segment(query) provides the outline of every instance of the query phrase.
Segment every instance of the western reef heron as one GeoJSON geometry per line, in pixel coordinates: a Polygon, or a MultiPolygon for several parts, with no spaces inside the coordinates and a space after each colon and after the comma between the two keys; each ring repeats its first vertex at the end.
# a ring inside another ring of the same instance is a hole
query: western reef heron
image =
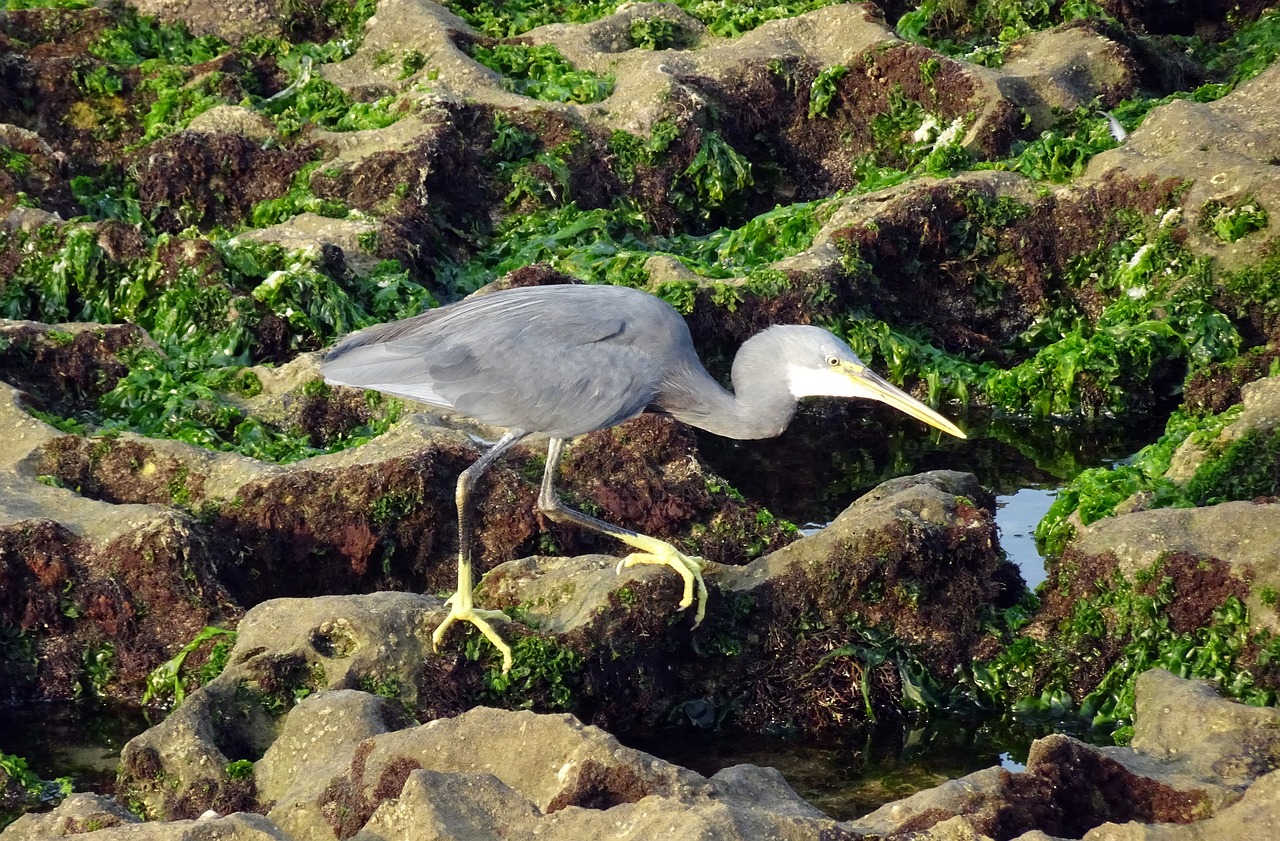
{"type": "Polygon", "coordinates": [[[435,648],[455,621],[472,623],[502,653],[504,673],[512,667],[512,650],[489,623],[507,616],[473,606],[471,495],[478,479],[504,453],[531,434],[550,438],[537,507],[551,520],[603,532],[638,550],[620,561],[617,570],[637,564],[667,565],[684,578],[683,610],[697,600],[694,627],[703,619],[707,595],[701,558],[685,555],[667,542],[628,530],[567,507],[556,494],[554,482],[563,447],[567,439],[618,424],[645,411],[662,413],[716,434],[741,440],[779,436],[793,417],[799,399],[813,395],[876,399],[958,438],[966,435],[949,420],[873,373],[833,334],[816,326],[780,325],[765,329],[741,345],[731,368],[732,392],[722,387],[700,363],[684,318],[665,301],[637,289],[610,286],[558,285],[509,289],[475,296],[398,321],[372,326],[349,335],[326,355],[322,368],[327,383],[369,389],[446,409],[509,430],[459,477],[456,492],[459,523],[458,589],[447,602],[451,612],[432,634],[435,648]]]}

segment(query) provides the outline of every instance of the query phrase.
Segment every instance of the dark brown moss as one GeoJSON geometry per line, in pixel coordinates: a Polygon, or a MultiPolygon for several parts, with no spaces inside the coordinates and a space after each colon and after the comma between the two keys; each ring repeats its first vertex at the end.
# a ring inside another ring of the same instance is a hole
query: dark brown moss
{"type": "Polygon", "coordinates": [[[650,788],[631,768],[624,766],[607,767],[594,760],[589,759],[579,765],[574,785],[561,791],[547,806],[546,812],[551,813],[570,806],[602,810],[625,803],[634,803],[653,793],[650,788]]]}
{"type": "Polygon", "coordinates": [[[133,325],[106,325],[88,330],[78,329],[70,334],[53,332],[50,327],[19,322],[0,330],[8,345],[0,350],[0,378],[30,395],[39,409],[68,417],[95,407],[100,397],[115,387],[119,379],[128,373],[128,366],[119,358],[122,351],[133,347],[152,345],[144,331],[133,325]]]}
{"type": "Polygon", "coordinates": [[[357,747],[348,774],[334,780],[319,797],[318,802],[322,815],[332,828],[337,838],[344,839],[355,835],[371,817],[376,806],[365,794],[363,782],[367,761],[375,746],[372,739],[364,741],[357,747]]]}
{"type": "Polygon", "coordinates": [[[410,774],[422,767],[420,763],[407,757],[398,757],[384,767],[373,788],[372,797],[373,801],[377,803],[399,797],[410,774]]]}
{"type": "Polygon", "coordinates": [[[136,174],[141,208],[159,230],[175,232],[191,226],[207,229],[216,225],[229,227],[243,220],[255,204],[266,199],[278,197],[289,190],[294,173],[311,157],[308,149],[265,148],[245,137],[182,131],[152,143],[126,165],[136,174]]]}
{"type": "MultiPolygon", "coordinates": [[[[242,604],[251,605],[269,598],[392,588],[435,591],[453,589],[457,534],[453,496],[457,476],[476,455],[463,447],[426,448],[414,455],[373,464],[350,466],[338,471],[295,470],[278,477],[249,483],[240,489],[234,502],[221,508],[212,529],[224,553],[253,561],[223,567],[223,579],[242,604]],[[305,567],[307,576],[296,574],[305,567]]],[[[529,551],[538,532],[534,512],[534,486],[502,468],[492,471],[476,492],[478,542],[475,563],[480,572],[529,551]]]]}
{"type": "Polygon", "coordinates": [[[204,498],[204,476],[191,472],[183,462],[171,456],[159,453],[142,441],[120,439],[112,437],[88,438],[69,435],[53,439],[41,449],[37,470],[53,477],[82,496],[114,503],[139,503],[174,504],[178,499],[185,505],[198,505],[204,498]]]}

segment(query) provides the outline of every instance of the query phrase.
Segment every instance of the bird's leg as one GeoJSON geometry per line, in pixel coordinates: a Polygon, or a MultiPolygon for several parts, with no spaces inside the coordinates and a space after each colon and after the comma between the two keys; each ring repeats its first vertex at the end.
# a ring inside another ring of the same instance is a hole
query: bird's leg
{"type": "Polygon", "coordinates": [[[564,443],[563,439],[551,438],[538,503],[541,511],[556,522],[573,524],[609,535],[641,551],[629,555],[618,563],[617,571],[639,564],[655,564],[669,566],[681,575],[684,581],[684,595],[678,606],[682,609],[688,608],[694,601],[695,589],[697,595],[694,628],[704,619],[708,593],[702,574],[706,564],[703,559],[683,554],[668,542],[617,526],[568,507],[559,498],[554,489],[554,480],[564,443]]]}
{"type": "Polygon", "coordinates": [[[478,480],[499,457],[527,435],[524,430],[512,429],[507,433],[459,476],[456,491],[459,527],[458,590],[446,601],[451,611],[432,634],[433,650],[438,650],[440,643],[450,626],[459,621],[471,623],[490,641],[503,657],[503,673],[509,672],[513,664],[512,649],[490,625],[490,620],[507,621],[508,617],[501,611],[475,609],[473,602],[473,574],[471,552],[473,532],[471,518],[471,495],[478,480]]]}

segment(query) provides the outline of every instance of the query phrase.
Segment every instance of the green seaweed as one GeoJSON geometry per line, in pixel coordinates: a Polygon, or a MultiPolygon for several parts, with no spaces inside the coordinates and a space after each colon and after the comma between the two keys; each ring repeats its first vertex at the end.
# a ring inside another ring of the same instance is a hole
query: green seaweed
{"type": "Polygon", "coordinates": [[[234,642],[235,636],[234,631],[208,625],[194,638],[180,649],[175,655],[148,674],[145,691],[141,700],[142,705],[170,700],[175,707],[181,703],[192,682],[199,679],[200,685],[217,676],[199,672],[196,676],[188,675],[184,678],[182,672],[186,659],[209,640],[222,636],[234,642]]]}
{"type": "Polygon", "coordinates": [[[614,78],[575,69],[553,45],[532,46],[516,44],[498,44],[493,46],[472,45],[470,52],[473,59],[503,76],[504,84],[515,93],[535,99],[560,102],[590,103],[602,101],[613,92],[614,78]]]}

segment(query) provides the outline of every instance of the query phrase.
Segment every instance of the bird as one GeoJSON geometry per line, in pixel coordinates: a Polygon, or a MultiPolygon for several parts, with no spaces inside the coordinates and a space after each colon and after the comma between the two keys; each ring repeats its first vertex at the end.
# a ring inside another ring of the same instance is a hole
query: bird
{"type": "Polygon", "coordinates": [[[730,376],[732,391],[723,387],[701,364],[684,318],[669,303],[640,289],[610,285],[563,284],[512,288],[479,294],[400,320],[371,326],[348,335],[325,355],[320,366],[326,383],[372,390],[447,410],[507,431],[458,477],[456,488],[459,551],[457,591],[445,602],[450,611],[431,636],[435,651],[454,622],[474,625],[502,656],[504,674],[512,668],[513,651],[491,624],[509,619],[503,612],[477,608],[473,602],[472,497],[478,480],[504,453],[529,436],[545,436],[549,442],[537,507],[550,520],[604,533],[636,550],[620,561],[617,570],[641,564],[667,565],[683,578],[684,588],[679,610],[687,609],[697,597],[694,628],[705,616],[707,596],[703,559],[683,553],[668,542],[618,526],[568,507],[556,494],[555,481],[564,445],[572,438],[622,423],[644,412],[659,413],[710,432],[739,440],[780,436],[791,421],[802,398],[821,395],[878,400],[955,437],[967,437],[954,423],[874,373],[833,333],[812,325],[772,325],[744,341],[735,355],[730,376]]]}

